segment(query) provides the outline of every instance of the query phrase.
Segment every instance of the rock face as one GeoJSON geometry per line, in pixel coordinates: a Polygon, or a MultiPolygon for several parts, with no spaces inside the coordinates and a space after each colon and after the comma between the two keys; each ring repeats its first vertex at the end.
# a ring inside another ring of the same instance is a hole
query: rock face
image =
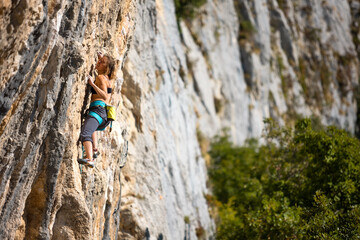
{"type": "Polygon", "coordinates": [[[151,0],[147,1],[116,0],[72,1],[50,1],[6,0],[0,3],[0,187],[0,237],[7,239],[212,239],[216,230],[206,202],[206,196],[210,194],[207,184],[206,155],[209,139],[226,127],[235,143],[240,144],[247,138],[261,136],[264,118],[271,117],[283,124],[293,122],[299,114],[316,118],[325,124],[335,124],[353,133],[356,129],[357,113],[356,94],[359,76],[359,13],[360,5],[358,1],[315,0],[279,1],[252,0],[220,1],[210,0],[198,10],[197,16],[192,20],[176,19],[174,1],[151,0]],[[112,55],[118,61],[111,104],[117,107],[117,118],[112,131],[99,132],[99,147],[101,154],[94,169],[81,168],[76,161],[83,153],[78,141],[82,118],[89,104],[89,92],[84,79],[95,63],[95,53],[99,50],[112,55]],[[127,140],[129,144],[127,162],[121,172],[122,158],[127,140]]]}
{"type": "MultiPolygon", "coordinates": [[[[191,52],[187,56],[190,61],[197,53],[207,63],[203,71],[195,64],[192,75],[195,82],[214,87],[200,90],[199,96],[206,99],[203,105],[206,109],[210,108],[210,98],[221,107],[217,107],[217,117],[212,114],[200,114],[203,119],[210,115],[213,122],[217,118],[221,126],[229,127],[235,142],[241,143],[246,137],[260,136],[263,118],[271,117],[280,122],[291,122],[299,115],[317,117],[323,124],[334,124],[353,132],[355,131],[356,105],[354,90],[358,86],[359,63],[351,29],[352,21],[359,21],[351,17],[349,3],[345,1],[258,1],[236,1],[232,9],[232,1],[211,1],[202,9],[204,14],[189,26],[191,37],[183,30],[186,48],[191,52]],[[201,83],[205,78],[209,83],[201,83]],[[200,76],[199,72],[207,72],[200,76]]],[[[355,9],[356,3],[350,3],[355,9]]]]}
{"type": "MultiPolygon", "coordinates": [[[[120,154],[124,141],[122,132],[126,132],[124,119],[117,122],[112,133],[101,133],[101,157],[95,170],[82,169],[82,174],[76,160],[82,153],[78,140],[82,114],[89,103],[89,95],[86,91],[85,75],[89,73],[96,51],[101,50],[111,52],[118,61],[117,64],[120,68],[127,50],[128,39],[134,26],[133,17],[135,10],[132,1],[101,1],[89,3],[84,1],[2,1],[1,12],[1,52],[0,139],[1,144],[0,187],[0,234],[2,239],[104,239],[115,238],[119,231],[119,205],[120,201],[119,168],[120,154]]],[[[121,72],[119,70],[116,80],[113,102],[115,106],[120,106],[121,72]]]]}

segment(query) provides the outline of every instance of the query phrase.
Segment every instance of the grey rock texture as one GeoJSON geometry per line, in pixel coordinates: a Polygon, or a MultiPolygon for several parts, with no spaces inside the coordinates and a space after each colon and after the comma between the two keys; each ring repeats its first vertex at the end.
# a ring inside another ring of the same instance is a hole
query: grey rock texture
{"type": "MultiPolygon", "coordinates": [[[[90,3],[83,1],[1,1],[1,43],[0,126],[1,161],[0,166],[0,239],[87,239],[114,238],[118,235],[119,221],[119,204],[120,199],[119,170],[120,152],[124,139],[121,133],[126,129],[117,123],[113,134],[107,136],[108,141],[100,142],[102,146],[102,157],[95,170],[83,170],[82,175],[76,160],[81,154],[81,149],[78,143],[81,115],[88,105],[88,96],[84,76],[90,71],[97,49],[108,51],[117,48],[115,56],[121,66],[127,47],[128,37],[133,25],[130,15],[135,11],[131,2],[112,1],[106,3],[106,11],[99,12],[99,8],[105,3],[101,1],[90,3]]],[[[119,106],[120,85],[114,94],[113,104],[119,106]]],[[[120,74],[115,82],[122,83],[120,74]]]]}
{"type": "Polygon", "coordinates": [[[248,137],[261,137],[264,118],[271,117],[283,124],[293,124],[299,115],[317,118],[324,124],[334,124],[355,134],[359,126],[356,94],[359,78],[359,1],[315,0],[237,0],[209,1],[197,10],[195,19],[176,19],[174,1],[153,0],[141,1],[121,0],[67,1],[50,0],[46,1],[4,0],[0,4],[0,239],[213,239],[215,232],[215,224],[205,198],[211,194],[207,181],[208,149],[210,139],[226,127],[235,143],[242,144],[248,137]],[[100,133],[99,147],[101,154],[94,169],[81,168],[75,160],[83,154],[78,139],[83,115],[90,102],[85,77],[91,71],[97,50],[112,54],[118,60],[112,102],[117,108],[117,120],[111,133],[107,131],[100,133]],[[120,171],[126,141],[130,141],[126,166],[120,171]]]}

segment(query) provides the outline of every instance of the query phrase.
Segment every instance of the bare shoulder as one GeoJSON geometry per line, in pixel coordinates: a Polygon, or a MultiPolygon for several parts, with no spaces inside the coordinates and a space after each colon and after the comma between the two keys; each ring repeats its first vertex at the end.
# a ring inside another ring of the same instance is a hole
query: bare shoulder
{"type": "Polygon", "coordinates": [[[99,85],[107,85],[108,83],[107,84],[108,80],[107,77],[103,75],[98,75],[96,78],[97,81],[95,82],[98,82],[99,85]]]}
{"type": "Polygon", "coordinates": [[[100,74],[102,75],[98,75],[97,78],[101,81],[105,81],[103,82],[108,81],[108,78],[104,75],[100,74]]]}

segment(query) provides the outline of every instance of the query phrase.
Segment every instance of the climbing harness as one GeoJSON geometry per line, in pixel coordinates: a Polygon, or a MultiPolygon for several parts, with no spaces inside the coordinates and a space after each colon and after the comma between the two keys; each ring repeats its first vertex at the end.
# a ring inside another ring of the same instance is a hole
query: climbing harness
{"type": "Polygon", "coordinates": [[[99,106],[105,108],[106,105],[105,102],[98,100],[99,101],[95,101],[90,104],[90,106],[88,114],[89,115],[95,118],[99,123],[100,126],[103,122],[104,121],[96,112],[92,111],[92,107],[94,110],[94,108],[99,106]]]}

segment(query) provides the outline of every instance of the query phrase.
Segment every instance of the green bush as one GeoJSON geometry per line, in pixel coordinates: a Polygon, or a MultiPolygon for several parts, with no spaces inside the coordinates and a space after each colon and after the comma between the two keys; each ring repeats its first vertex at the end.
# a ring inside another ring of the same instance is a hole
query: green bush
{"type": "Polygon", "coordinates": [[[196,10],[204,4],[205,4],[207,0],[175,0],[175,7],[176,15],[178,19],[182,18],[187,19],[191,19],[195,16],[196,12],[196,10]]]}
{"type": "Polygon", "coordinates": [[[259,146],[256,140],[250,140],[242,147],[236,147],[229,141],[227,136],[217,137],[212,144],[210,154],[212,161],[209,174],[215,196],[218,202],[219,212],[219,221],[217,225],[217,239],[360,239],[360,141],[347,133],[332,126],[325,128],[314,128],[308,118],[298,121],[294,129],[280,127],[270,120],[266,120],[266,144],[259,146]]]}

